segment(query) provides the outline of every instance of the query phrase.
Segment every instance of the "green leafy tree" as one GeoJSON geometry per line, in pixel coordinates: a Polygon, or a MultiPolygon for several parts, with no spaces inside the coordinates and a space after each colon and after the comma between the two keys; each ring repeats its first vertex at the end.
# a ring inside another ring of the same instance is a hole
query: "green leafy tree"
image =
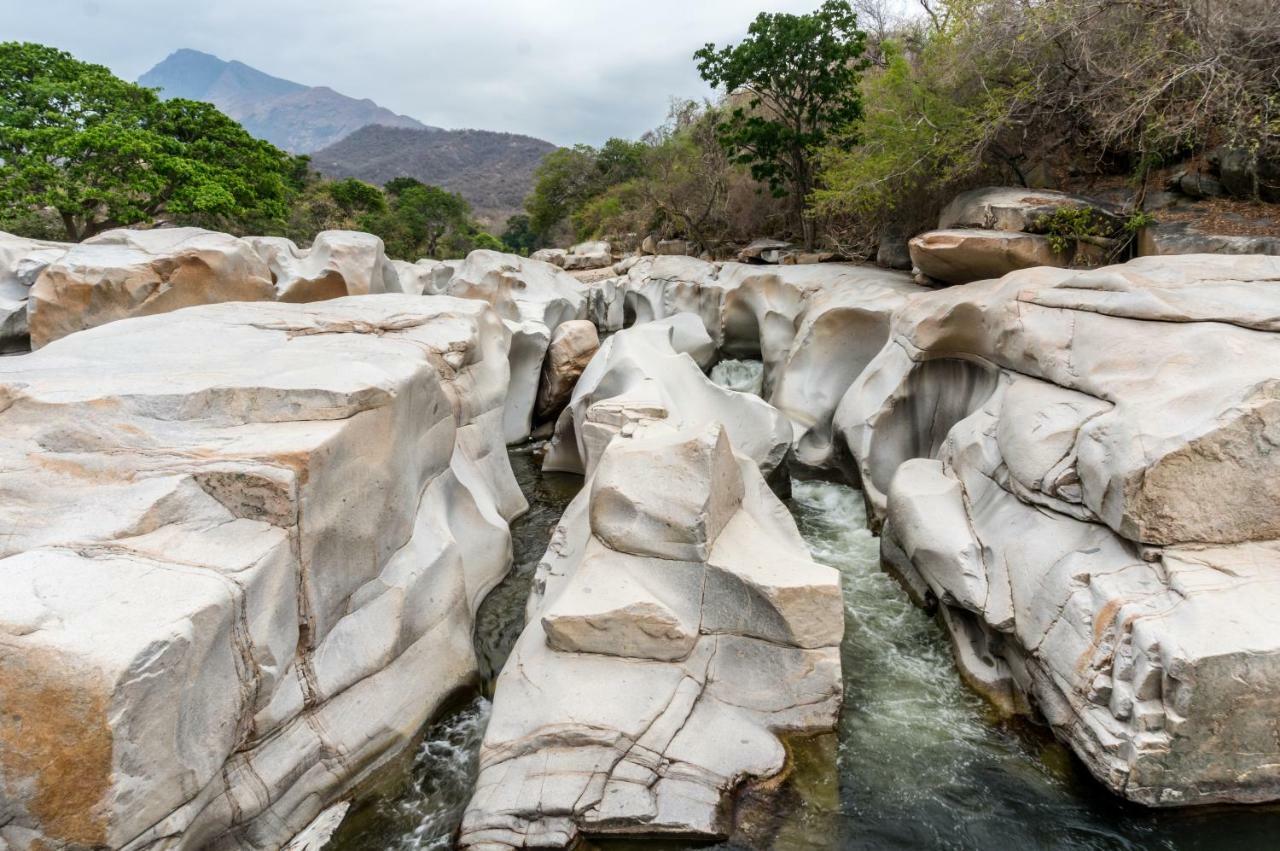
{"type": "Polygon", "coordinates": [[[9,42],[0,44],[0,204],[12,213],[54,210],[68,239],[78,241],[112,227],[153,222],[160,217],[193,217],[221,221],[283,221],[288,198],[306,164],[255,138],[211,105],[179,99],[161,101],[154,92],[116,78],[106,67],[81,62],[62,51],[36,44],[9,42]]]}
{"type": "Polygon", "coordinates": [[[622,185],[642,175],[647,167],[648,146],[645,142],[611,138],[599,149],[586,145],[560,149],[547,155],[535,172],[534,190],[524,204],[531,226],[540,243],[552,242],[555,236],[568,235],[583,239],[590,235],[592,216],[583,217],[586,209],[593,201],[613,187],[622,185]],[[564,234],[566,220],[572,224],[572,234],[564,234]]]}
{"type": "Polygon", "coordinates": [[[324,187],[325,191],[335,204],[340,212],[347,216],[360,216],[385,212],[387,208],[386,196],[378,187],[353,178],[347,178],[326,183],[324,187]]]}
{"type": "Polygon", "coordinates": [[[460,195],[408,178],[397,178],[387,185],[388,202],[385,210],[372,213],[362,220],[364,227],[382,237],[390,255],[407,259],[438,257],[452,253],[465,253],[464,246],[469,245],[471,236],[476,230],[470,216],[470,207],[460,195]]]}
{"type": "Polygon", "coordinates": [[[710,43],[695,53],[700,74],[709,84],[726,89],[731,105],[719,126],[720,139],[736,164],[749,166],[754,178],[767,183],[778,197],[789,192],[794,215],[809,247],[815,240],[813,217],[806,215],[807,198],[815,187],[815,152],[827,143],[831,133],[856,121],[862,113],[858,86],[866,37],[857,27],[856,16],[846,0],[827,0],[811,14],[761,13],[750,26],[746,40],[721,49],[710,43]]]}
{"type": "Polygon", "coordinates": [[[532,226],[530,217],[525,214],[517,214],[509,218],[501,238],[507,250],[526,256],[530,254],[541,245],[537,235],[532,226]]]}
{"type": "Polygon", "coordinates": [[[551,152],[544,157],[534,174],[534,188],[524,204],[532,227],[543,241],[549,240],[557,227],[599,191],[596,162],[597,152],[589,145],[578,145],[571,148],[561,148],[551,152]]]}

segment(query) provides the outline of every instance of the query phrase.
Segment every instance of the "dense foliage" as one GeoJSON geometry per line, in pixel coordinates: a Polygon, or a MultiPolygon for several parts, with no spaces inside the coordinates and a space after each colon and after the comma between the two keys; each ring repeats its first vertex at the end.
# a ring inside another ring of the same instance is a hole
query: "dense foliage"
{"type": "Polygon", "coordinates": [[[909,230],[923,226],[954,191],[982,182],[1058,187],[1091,175],[1129,175],[1140,189],[1154,170],[1225,146],[1256,162],[1280,158],[1280,25],[1268,0],[921,0],[925,16],[886,27],[882,65],[862,83],[866,115],[823,153],[824,186],[812,199],[823,214],[843,221],[847,244],[874,243],[878,227],[893,226],[909,230]]]}
{"type": "Polygon", "coordinates": [[[46,211],[55,216],[67,240],[81,240],[110,227],[153,222],[159,218],[189,215],[229,221],[278,221],[284,218],[291,188],[302,172],[291,156],[253,137],[210,105],[181,99],[162,101],[151,91],[116,78],[104,67],[81,62],[64,52],[37,44],[0,43],[0,206],[9,220],[30,226],[46,211]]]}
{"type": "Polygon", "coordinates": [[[747,38],[737,45],[721,48],[709,43],[695,54],[700,74],[708,83],[727,92],[729,104],[718,120],[720,139],[734,162],[749,167],[754,178],[766,182],[776,195],[789,196],[807,246],[814,245],[813,218],[806,214],[805,204],[816,183],[814,153],[827,142],[833,130],[852,127],[861,115],[861,99],[858,84],[866,35],[858,29],[855,14],[846,0],[826,0],[816,12],[804,15],[761,13],[750,26],[747,38]]]}
{"type": "Polygon", "coordinates": [[[920,0],[915,15],[900,16],[893,0],[854,0],[855,13],[844,2],[824,2],[812,15],[759,15],[739,45],[703,48],[695,57],[704,78],[726,90],[722,103],[679,116],[643,139],[639,171],[615,182],[600,180],[591,148],[565,149],[547,160],[527,207],[541,239],[602,237],[621,238],[647,234],[685,237],[708,249],[762,235],[812,239],[816,222],[825,245],[864,256],[887,231],[909,234],[931,225],[941,206],[959,191],[985,184],[1070,188],[1095,179],[1129,177],[1140,194],[1162,167],[1227,157],[1244,177],[1245,195],[1280,201],[1280,22],[1268,0],[920,0]],[[760,197],[771,191],[786,195],[789,217],[760,197]]]}
{"type": "Polygon", "coordinates": [[[462,256],[475,247],[500,248],[503,243],[479,229],[466,202],[457,194],[407,178],[392,179],[384,189],[355,179],[327,180],[310,170],[306,157],[293,157],[249,135],[242,127],[209,104],[180,99],[162,100],[151,90],[120,80],[104,67],[81,62],[64,52],[36,44],[0,43],[0,201],[0,228],[25,235],[79,241],[113,227],[166,223],[199,225],[231,232],[286,235],[305,246],[322,229],[362,229],[381,236],[391,256],[412,260],[423,257],[462,256]]]}

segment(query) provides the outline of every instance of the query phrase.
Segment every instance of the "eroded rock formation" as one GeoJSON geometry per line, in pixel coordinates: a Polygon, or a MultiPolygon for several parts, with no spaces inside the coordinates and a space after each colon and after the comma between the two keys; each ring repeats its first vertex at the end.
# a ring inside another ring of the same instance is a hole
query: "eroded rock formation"
{"type": "Polygon", "coordinates": [[[310,249],[300,249],[291,241],[282,237],[252,237],[247,239],[270,269],[279,301],[301,303],[325,300],[350,295],[403,292],[395,267],[386,257],[382,240],[371,234],[352,231],[323,231],[315,236],[310,249]]]}
{"type": "Polygon", "coordinates": [[[28,351],[30,346],[27,311],[30,290],[46,266],[72,247],[68,244],[33,240],[0,232],[0,354],[28,351]]]}
{"type": "Polygon", "coordinates": [[[277,848],[404,748],[450,692],[473,677],[472,619],[477,605],[510,566],[509,520],[526,507],[507,462],[502,431],[509,334],[492,309],[478,301],[388,295],[340,299],[306,306],[271,303],[214,305],[104,325],[60,340],[31,355],[0,359],[0,527],[0,847],[277,848]]]}
{"type": "MultiPolygon", "coordinates": [[[[927,292],[906,274],[863,265],[782,266],[765,268],[736,263],[714,264],[687,257],[642,258],[608,297],[624,303],[622,322],[629,325],[689,312],[699,317],[719,354],[764,362],[761,394],[791,419],[795,429],[795,459],[810,469],[851,472],[847,458],[838,458],[831,437],[831,419],[847,388],[888,340],[890,319],[911,294],[927,292]]],[[[601,314],[616,320],[616,313],[601,314]]]]}
{"type": "Polygon", "coordinates": [[[837,573],[812,562],[790,516],[765,483],[758,464],[774,464],[789,440],[785,419],[759,399],[712,386],[690,353],[710,352],[710,340],[696,317],[685,314],[627,330],[607,340],[586,371],[560,424],[585,437],[575,447],[589,480],[565,513],[535,578],[529,621],[498,681],[492,717],[482,747],[480,776],[461,829],[463,848],[567,847],[581,834],[671,834],[713,837],[728,833],[727,795],[746,777],[769,777],[782,770],[786,755],[776,733],[832,730],[842,694],[838,645],[844,628],[837,573]]]}
{"type": "Polygon", "coordinates": [[[511,385],[508,392],[504,430],[508,442],[515,442],[529,437],[544,362],[553,333],[563,322],[586,317],[588,308],[587,288],[572,276],[545,262],[487,250],[473,251],[456,269],[446,289],[449,294],[464,298],[482,300],[492,305],[511,330],[511,385]]]}
{"type": "Polygon", "coordinates": [[[1089,272],[1037,269],[913,298],[895,317],[891,341],[850,388],[835,420],[858,462],[868,502],[884,520],[883,554],[923,596],[935,597],[955,640],[960,667],[979,689],[1010,710],[1034,706],[1105,784],[1128,798],[1151,805],[1268,800],[1280,796],[1280,756],[1270,720],[1280,709],[1280,637],[1271,614],[1280,597],[1280,421],[1277,259],[1200,256],[1142,259],[1089,272]]]}
{"type": "Polygon", "coordinates": [[[248,241],[224,234],[193,228],[177,228],[146,231],[120,230],[107,231],[70,248],[46,264],[30,290],[27,308],[31,345],[36,348],[74,332],[124,318],[158,314],[189,306],[222,302],[275,300],[276,294],[270,270],[248,241]]]}
{"type": "Polygon", "coordinates": [[[543,367],[535,412],[539,418],[553,419],[567,403],[580,376],[601,344],[596,326],[588,320],[571,320],[561,324],[553,334],[543,367]]]}
{"type": "Polygon", "coordinates": [[[715,356],[715,348],[698,319],[690,314],[681,314],[639,326],[607,338],[578,381],[570,401],[557,421],[554,439],[548,449],[543,469],[582,474],[593,471],[605,448],[619,432],[626,432],[647,419],[665,418],[674,426],[722,422],[737,452],[751,458],[767,477],[781,470],[791,442],[791,426],[786,417],[756,396],[738,393],[713,384],[704,374],[715,356]]]}

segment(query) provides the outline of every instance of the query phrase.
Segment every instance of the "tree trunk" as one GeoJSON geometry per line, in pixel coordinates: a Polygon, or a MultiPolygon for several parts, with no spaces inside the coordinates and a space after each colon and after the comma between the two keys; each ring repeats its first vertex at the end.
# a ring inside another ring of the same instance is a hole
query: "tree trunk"
{"type": "Polygon", "coordinates": [[[806,202],[812,187],[809,171],[809,165],[803,151],[797,150],[792,152],[792,172],[793,176],[792,193],[792,202],[794,214],[797,218],[805,249],[811,251],[815,248],[817,234],[814,220],[806,214],[806,202]]]}
{"type": "Polygon", "coordinates": [[[74,215],[69,213],[60,212],[60,216],[63,224],[65,233],[69,242],[79,242],[81,238],[79,232],[74,215]]]}

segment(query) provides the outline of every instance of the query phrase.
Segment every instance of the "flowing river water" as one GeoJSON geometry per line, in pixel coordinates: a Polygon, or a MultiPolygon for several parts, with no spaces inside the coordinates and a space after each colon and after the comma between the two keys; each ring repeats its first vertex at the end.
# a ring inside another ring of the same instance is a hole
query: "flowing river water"
{"type": "MultiPolygon", "coordinates": [[[[1155,812],[1121,802],[1096,783],[1064,747],[1031,723],[1000,721],[959,680],[942,627],[928,614],[912,605],[894,579],[880,569],[877,540],[867,530],[861,493],[839,484],[797,481],[789,505],[816,559],[842,572],[847,630],[842,647],[845,704],[837,735],[789,742],[795,768],[785,782],[741,794],[738,827],[724,849],[1098,849],[1270,849],[1280,847],[1280,807],[1226,808],[1155,812]]],[[[510,576],[485,601],[478,616],[476,637],[484,681],[481,693],[464,700],[428,730],[414,758],[388,790],[349,818],[328,848],[338,851],[436,851],[450,848],[475,776],[478,751],[488,713],[492,681],[520,631],[530,579],[559,517],[581,483],[578,477],[542,473],[528,449],[515,449],[511,461],[532,508],[513,525],[515,566],[510,576]]],[[[686,842],[603,842],[612,851],[641,848],[661,851],[689,847],[686,842]]]]}

